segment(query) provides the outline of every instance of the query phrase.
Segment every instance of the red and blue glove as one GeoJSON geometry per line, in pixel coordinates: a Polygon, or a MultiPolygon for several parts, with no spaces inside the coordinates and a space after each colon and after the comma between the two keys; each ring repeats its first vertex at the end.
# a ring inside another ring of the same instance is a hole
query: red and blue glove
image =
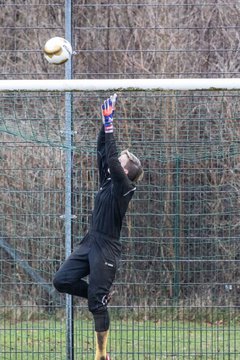
{"type": "Polygon", "coordinates": [[[113,115],[114,115],[117,98],[117,94],[115,94],[111,96],[106,100],[105,100],[102,106],[102,120],[104,125],[105,131],[105,133],[112,133],[113,131],[113,115]]]}

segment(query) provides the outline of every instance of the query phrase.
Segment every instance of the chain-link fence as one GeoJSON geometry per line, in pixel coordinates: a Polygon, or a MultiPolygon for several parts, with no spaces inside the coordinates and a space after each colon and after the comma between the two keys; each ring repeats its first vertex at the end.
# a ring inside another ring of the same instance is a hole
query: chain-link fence
{"type": "MultiPolygon", "coordinates": [[[[123,256],[114,286],[115,294],[110,306],[111,322],[109,350],[113,359],[238,359],[240,354],[239,341],[239,220],[239,92],[128,92],[120,91],[116,118],[116,137],[120,149],[129,148],[141,158],[144,164],[145,176],[134,197],[124,223],[122,234],[123,256]]],[[[65,136],[65,98],[63,93],[2,93],[0,97],[1,125],[1,225],[0,232],[1,274],[0,353],[3,360],[52,359],[66,359],[66,329],[65,297],[55,292],[52,286],[52,278],[65,256],[65,174],[67,146],[65,136]]],[[[73,57],[73,78],[129,78],[238,77],[238,19],[240,6],[237,2],[216,1],[193,4],[188,1],[131,3],[81,3],[72,1],[73,47],[77,54],[73,57]]],[[[54,35],[64,36],[65,18],[65,1],[20,1],[1,4],[2,29],[0,58],[2,79],[64,79],[64,66],[50,66],[43,58],[42,49],[46,40],[54,35]]],[[[72,232],[74,246],[78,243],[87,229],[98,181],[95,149],[100,120],[99,106],[108,93],[73,93],[72,232]]],[[[91,317],[83,300],[74,299],[74,359],[92,359],[94,355],[94,331],[91,317]]]]}

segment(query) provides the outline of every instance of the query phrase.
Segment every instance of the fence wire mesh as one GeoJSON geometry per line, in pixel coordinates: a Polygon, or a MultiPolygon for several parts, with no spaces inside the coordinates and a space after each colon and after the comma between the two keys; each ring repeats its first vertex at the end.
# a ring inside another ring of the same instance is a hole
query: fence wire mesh
{"type": "MultiPolygon", "coordinates": [[[[110,307],[112,319],[110,345],[113,356],[118,360],[127,356],[133,359],[154,357],[158,359],[176,357],[180,359],[213,358],[237,359],[240,353],[238,344],[239,312],[238,296],[239,292],[239,176],[239,92],[197,92],[147,93],[123,92],[119,94],[119,109],[117,113],[116,136],[120,149],[129,148],[143,160],[145,171],[145,179],[139,187],[128,212],[122,233],[123,255],[119,271],[114,286],[116,293],[110,307]]],[[[1,170],[2,174],[1,201],[2,224],[1,237],[1,295],[3,327],[3,355],[7,359],[16,358],[65,359],[65,323],[61,318],[64,312],[65,299],[52,289],[52,276],[65,257],[64,221],[65,153],[66,148],[61,111],[64,107],[64,94],[39,93],[34,95],[26,94],[6,94],[1,96],[2,124],[1,170]],[[22,345],[25,337],[29,338],[27,345],[22,345]],[[58,108],[58,116],[53,112],[58,108]]],[[[99,106],[107,94],[77,94],[73,96],[74,131],[72,180],[73,184],[73,237],[75,246],[85,233],[89,222],[98,180],[96,165],[96,137],[100,125],[99,106]]],[[[85,303],[75,299],[75,355],[89,359],[93,357],[93,325],[85,303]]]]}
{"type": "MultiPolygon", "coordinates": [[[[116,292],[110,307],[112,321],[109,344],[112,359],[238,359],[240,355],[239,339],[239,171],[240,167],[239,130],[239,92],[120,92],[117,115],[116,132],[119,148],[131,148],[144,162],[145,176],[127,214],[122,233],[123,254],[121,264],[114,286],[116,292]]],[[[50,93],[5,93],[0,96],[1,171],[0,286],[0,357],[5,360],[29,360],[66,359],[65,297],[53,291],[52,277],[65,255],[64,232],[65,170],[65,109],[64,94],[50,93]]],[[[77,53],[73,58],[74,78],[124,78],[237,77],[239,69],[238,53],[239,43],[239,1],[180,1],[104,2],[93,1],[89,3],[73,1],[73,47],[77,53]]],[[[0,39],[1,79],[51,79],[64,77],[64,67],[49,66],[43,58],[42,49],[46,40],[55,35],[65,36],[64,1],[20,1],[0,2],[1,34],[0,39]]],[[[98,180],[95,149],[101,101],[110,94],[104,93],[75,94],[73,98],[73,122],[74,132],[72,182],[73,222],[73,242],[77,245],[87,228],[98,180]]],[[[94,333],[92,321],[84,301],[74,299],[75,314],[74,323],[75,358],[93,359],[94,355],[94,333]]]]}
{"type": "MultiPolygon", "coordinates": [[[[77,54],[73,58],[74,78],[98,78],[177,77],[237,77],[239,72],[238,52],[239,48],[239,20],[240,7],[238,1],[185,1],[181,0],[169,1],[152,0],[131,2],[123,0],[116,2],[100,2],[96,0],[88,3],[84,2],[72,1],[73,13],[72,17],[73,37],[73,47],[77,54]]],[[[2,33],[0,40],[0,61],[2,78],[38,78],[60,78],[64,76],[64,67],[49,66],[43,58],[42,48],[47,40],[53,36],[65,36],[65,4],[63,0],[41,2],[37,0],[32,1],[22,0],[17,2],[11,1],[0,3],[1,12],[0,16],[2,33]]]]}

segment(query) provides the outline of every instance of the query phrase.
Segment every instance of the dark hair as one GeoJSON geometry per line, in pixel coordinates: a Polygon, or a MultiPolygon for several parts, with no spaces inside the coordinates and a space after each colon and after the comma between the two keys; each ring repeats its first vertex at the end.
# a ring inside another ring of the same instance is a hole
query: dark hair
{"type": "Polygon", "coordinates": [[[131,181],[136,182],[142,180],[144,173],[140,160],[133,154],[127,150],[125,150],[121,152],[121,155],[127,155],[128,161],[125,167],[128,172],[128,176],[131,181]]]}

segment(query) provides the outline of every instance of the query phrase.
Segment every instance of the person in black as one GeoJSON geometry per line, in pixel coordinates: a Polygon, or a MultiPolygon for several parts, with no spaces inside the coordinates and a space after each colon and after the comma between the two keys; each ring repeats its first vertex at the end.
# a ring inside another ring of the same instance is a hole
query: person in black
{"type": "Polygon", "coordinates": [[[53,280],[53,284],[58,291],[82,297],[88,299],[88,306],[89,310],[93,315],[95,325],[96,337],[96,351],[95,360],[110,360],[109,356],[106,351],[108,333],[110,321],[107,307],[110,297],[110,289],[114,280],[121,253],[120,233],[123,219],[127,210],[130,201],[136,189],[135,183],[143,178],[143,170],[139,159],[127,150],[123,151],[119,158],[113,133],[113,117],[117,95],[115,94],[106,100],[102,106],[102,114],[103,124],[98,136],[97,147],[97,160],[99,172],[100,184],[100,188],[95,198],[94,208],[92,214],[92,218],[89,230],[79,245],[65,261],[58,271],[57,271],[53,280]],[[88,275],[88,282],[82,279],[88,275]]]}

